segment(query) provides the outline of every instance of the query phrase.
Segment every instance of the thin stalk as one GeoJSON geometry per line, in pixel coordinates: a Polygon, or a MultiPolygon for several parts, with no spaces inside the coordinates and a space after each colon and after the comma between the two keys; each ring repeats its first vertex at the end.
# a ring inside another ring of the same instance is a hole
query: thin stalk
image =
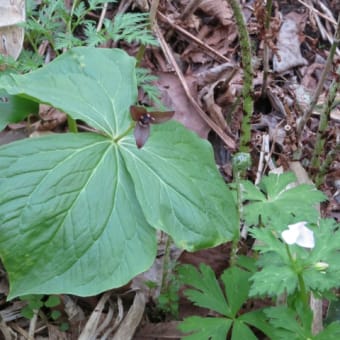
{"type": "Polygon", "coordinates": [[[237,235],[234,236],[232,241],[230,257],[230,266],[233,266],[237,261],[237,256],[240,237],[241,216],[243,216],[242,192],[242,190],[240,180],[240,173],[237,171],[235,171],[234,175],[233,175],[237,190],[237,207],[239,226],[237,229],[238,231],[237,235]]]}
{"type": "Polygon", "coordinates": [[[114,142],[117,142],[124,137],[129,134],[132,129],[134,128],[136,123],[134,122],[132,122],[127,130],[124,132],[119,136],[114,139],[114,142]]]}
{"type": "Polygon", "coordinates": [[[36,54],[39,54],[38,46],[37,45],[29,32],[28,30],[26,33],[26,36],[31,46],[36,54]]]}
{"type": "MultiPolygon", "coordinates": [[[[263,55],[263,79],[262,83],[261,96],[264,97],[266,96],[267,81],[268,77],[269,69],[269,48],[266,36],[265,37],[263,55]]],[[[267,0],[266,7],[265,29],[265,33],[269,32],[270,25],[270,21],[272,10],[272,0],[267,0]]]]}
{"type": "Polygon", "coordinates": [[[320,160],[321,155],[324,149],[326,134],[326,130],[328,126],[330,119],[330,115],[337,93],[340,88],[340,67],[337,71],[336,77],[332,83],[328,94],[327,101],[325,104],[324,109],[320,116],[319,126],[316,138],[316,142],[310,166],[311,170],[319,169],[321,165],[320,160]]]}
{"type": "Polygon", "coordinates": [[[79,0],[74,0],[72,4],[72,6],[70,12],[69,18],[68,18],[66,26],[67,30],[67,33],[68,31],[70,35],[71,34],[73,33],[72,26],[72,20],[74,12],[75,9],[77,5],[79,0]]]}
{"type": "Polygon", "coordinates": [[[76,122],[71,116],[67,115],[67,119],[68,127],[69,131],[73,133],[77,133],[78,131],[77,124],[76,122]]]}
{"type": "Polygon", "coordinates": [[[292,256],[288,245],[286,244],[285,243],[286,250],[291,263],[293,267],[295,272],[297,273],[299,286],[299,294],[301,301],[306,309],[307,311],[309,308],[309,295],[307,292],[305,284],[303,277],[299,271],[298,273],[296,266],[295,261],[292,256]]]}
{"type": "MultiPolygon", "coordinates": [[[[237,203],[237,211],[238,215],[239,227],[233,238],[232,242],[232,246],[230,260],[231,265],[235,264],[237,259],[238,245],[240,238],[240,231],[241,221],[243,217],[243,193],[241,184],[241,180],[246,169],[249,167],[250,161],[249,153],[238,153],[234,155],[232,162],[232,166],[234,182],[236,184],[237,196],[236,195],[237,203]]],[[[245,228],[242,232],[242,236],[246,236],[247,231],[245,228]]]]}
{"type": "Polygon", "coordinates": [[[161,294],[167,291],[168,289],[169,277],[168,279],[169,274],[169,270],[170,266],[169,267],[170,259],[170,250],[172,241],[171,240],[170,236],[163,233],[164,236],[165,234],[166,239],[164,256],[163,257],[162,280],[161,278],[160,294],[161,292],[161,294]]]}
{"type": "Polygon", "coordinates": [[[238,29],[241,51],[242,62],[243,68],[243,87],[242,91],[243,99],[243,113],[244,115],[242,120],[240,140],[240,151],[249,153],[249,148],[251,137],[251,126],[250,121],[253,111],[253,77],[252,60],[251,47],[250,40],[245,21],[242,11],[240,3],[238,0],[228,0],[229,3],[233,11],[238,29]]]}
{"type": "Polygon", "coordinates": [[[316,186],[316,187],[320,187],[321,184],[324,183],[324,176],[326,175],[331,164],[335,158],[338,153],[339,155],[340,149],[340,144],[337,144],[335,148],[328,153],[326,158],[325,160],[320,167],[318,172],[314,181],[316,186]]]}
{"type": "Polygon", "coordinates": [[[297,136],[301,141],[302,133],[303,129],[310,117],[321,93],[327,76],[329,72],[334,59],[335,53],[340,40],[340,15],[339,13],[337,24],[337,30],[335,34],[334,40],[332,45],[323,71],[315,91],[308,109],[304,113],[297,125],[297,136]]]}
{"type": "MultiPolygon", "coordinates": [[[[153,28],[156,23],[156,17],[159,4],[159,0],[153,0],[151,4],[149,16],[149,20],[150,22],[149,26],[150,30],[153,30],[153,28]]],[[[137,62],[136,65],[137,67],[141,65],[140,64],[142,60],[145,53],[146,47],[143,43],[139,48],[138,53],[137,51],[136,58],[137,62]]]]}

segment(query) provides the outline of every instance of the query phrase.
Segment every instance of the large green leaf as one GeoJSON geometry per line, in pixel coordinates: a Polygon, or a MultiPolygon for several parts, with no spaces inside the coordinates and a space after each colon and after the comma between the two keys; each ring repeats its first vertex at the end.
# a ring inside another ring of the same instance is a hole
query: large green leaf
{"type": "Polygon", "coordinates": [[[130,121],[129,117],[126,113],[129,106],[133,104],[137,97],[137,89],[135,71],[135,59],[129,56],[123,51],[119,49],[114,50],[81,47],[72,49],[41,69],[25,75],[19,75],[5,76],[1,79],[0,86],[6,89],[9,94],[20,94],[28,97],[32,97],[66,112],[75,119],[81,119],[85,121],[91,126],[100,130],[110,136],[116,137],[128,128],[130,121]]]}
{"type": "Polygon", "coordinates": [[[125,284],[138,273],[147,269],[152,263],[156,250],[155,230],[160,229],[168,232],[179,245],[189,250],[216,245],[232,239],[238,227],[235,204],[215,166],[210,145],[175,122],[153,127],[150,138],[142,150],[138,150],[133,139],[128,111],[137,95],[134,65],[134,60],[122,51],[88,48],[77,48],[67,53],[42,69],[27,75],[4,78],[0,81],[0,86],[13,95],[19,94],[54,106],[100,130],[101,134],[88,133],[56,135],[16,142],[0,148],[0,255],[9,274],[11,289],[10,297],[35,293],[71,293],[79,295],[90,295],[125,284]]]}
{"type": "Polygon", "coordinates": [[[4,146],[0,152],[0,196],[1,220],[0,251],[11,281],[11,296],[32,293],[73,293],[79,295],[89,295],[124,284],[135,275],[148,268],[154,259],[156,248],[155,232],[146,221],[137,200],[133,199],[135,195],[133,184],[119,153],[117,145],[103,136],[92,134],[67,134],[22,141],[4,146]]]}
{"type": "Polygon", "coordinates": [[[140,150],[136,148],[134,139],[131,134],[119,142],[121,152],[135,185],[137,197],[144,212],[146,218],[151,225],[170,234],[178,246],[190,250],[213,246],[235,238],[237,227],[237,216],[234,202],[231,195],[216,169],[210,144],[196,137],[194,133],[188,131],[181,125],[175,122],[170,122],[165,124],[154,126],[147,144],[140,150]]]}
{"type": "Polygon", "coordinates": [[[4,129],[8,123],[15,123],[20,121],[27,117],[30,114],[34,114],[38,113],[39,107],[38,103],[18,96],[13,96],[9,95],[4,91],[0,89],[0,131],[4,129]]]}

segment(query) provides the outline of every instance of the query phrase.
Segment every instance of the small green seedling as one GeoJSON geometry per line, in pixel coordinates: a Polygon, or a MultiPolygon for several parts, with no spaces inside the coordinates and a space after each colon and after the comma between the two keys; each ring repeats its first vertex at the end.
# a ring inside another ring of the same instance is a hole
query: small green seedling
{"type": "Polygon", "coordinates": [[[229,334],[232,339],[257,339],[253,331],[252,326],[258,329],[270,337],[272,333],[272,329],[266,321],[266,317],[262,310],[257,310],[242,314],[241,311],[242,306],[248,298],[250,286],[249,278],[253,275],[250,271],[237,267],[231,267],[224,271],[220,278],[224,285],[223,291],[212,269],[208,265],[201,264],[198,271],[193,265],[184,265],[179,267],[179,273],[184,284],[190,285],[194,289],[188,289],[183,293],[196,305],[213,311],[221,315],[216,317],[204,317],[194,316],[186,318],[180,325],[179,328],[182,332],[191,334],[182,338],[186,340],[199,340],[204,339],[225,340],[229,334]]]}

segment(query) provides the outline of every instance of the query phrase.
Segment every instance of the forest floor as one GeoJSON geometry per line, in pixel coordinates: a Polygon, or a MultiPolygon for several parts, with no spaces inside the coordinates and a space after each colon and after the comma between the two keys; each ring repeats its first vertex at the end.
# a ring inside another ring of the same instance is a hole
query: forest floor
{"type": "MultiPolygon", "coordinates": [[[[319,188],[327,195],[328,201],[320,205],[321,215],[340,220],[340,155],[339,151],[340,133],[340,94],[338,93],[328,121],[321,164],[325,163],[328,153],[334,154],[321,180],[318,176],[320,169],[310,168],[320,118],[330,85],[340,64],[340,49],[337,49],[330,71],[323,82],[317,103],[310,117],[300,130],[299,124],[318,87],[336,29],[336,21],[340,12],[340,4],[338,0],[302,1],[279,0],[273,2],[273,15],[268,29],[264,29],[264,8],[261,1],[242,1],[243,11],[252,45],[253,85],[254,112],[251,118],[251,138],[250,149],[252,164],[246,175],[252,181],[258,180],[259,175],[270,171],[308,171],[302,175],[313,181],[320,179],[319,188]],[[268,74],[264,69],[264,51],[266,43],[268,47],[268,74]]],[[[155,82],[162,95],[163,104],[176,112],[174,118],[201,137],[210,141],[214,148],[216,164],[227,183],[233,180],[231,161],[233,153],[238,150],[243,112],[242,100],[243,72],[238,31],[231,8],[225,0],[196,1],[200,6],[189,6],[189,0],[167,1],[160,0],[156,17],[157,25],[152,26],[159,43],[159,47],[147,47],[141,66],[149,69],[159,79],[155,82]]],[[[119,339],[112,336],[114,326],[120,331],[120,339],[127,339],[132,331],[134,340],[180,339],[181,334],[177,327],[180,320],[189,315],[211,315],[209,311],[195,307],[182,296],[176,302],[176,292],[171,291],[176,282],[166,275],[169,281],[166,285],[169,301],[161,306],[157,301],[162,274],[164,243],[160,238],[159,255],[150,271],[138,277],[125,287],[88,298],[61,296],[61,304],[57,308],[61,313],[61,317],[54,321],[46,317],[51,310],[46,307],[30,320],[20,316],[26,302],[18,299],[7,302],[8,284],[4,268],[0,273],[0,331],[0,339],[119,339]],[[66,331],[59,330],[62,323],[68,325],[66,331]],[[151,280],[156,282],[155,286],[150,285],[151,280]],[[138,288],[143,294],[137,294],[138,288]]],[[[172,249],[170,258],[173,264],[210,264],[218,277],[228,266],[230,244],[193,253],[172,249]]],[[[149,1],[122,1],[107,8],[106,17],[112,19],[119,12],[150,11],[149,1]]],[[[26,122],[8,125],[0,135],[0,144],[27,137],[32,131],[28,132],[26,122]]],[[[42,119],[55,121],[47,130],[60,131],[66,129],[65,121],[56,113],[41,106],[42,119]],[[47,115],[56,115],[50,120],[47,115]]],[[[117,43],[116,47],[121,47],[131,55],[135,55],[138,49],[135,44],[117,43]]],[[[40,134],[47,127],[37,119],[35,133],[40,134]]],[[[251,240],[243,240],[244,253],[250,252],[251,240]]],[[[244,308],[250,310],[265,302],[258,301],[244,308]]],[[[101,12],[89,14],[98,21],[101,12]]],[[[41,50],[45,57],[48,49],[45,45],[41,50]]]]}

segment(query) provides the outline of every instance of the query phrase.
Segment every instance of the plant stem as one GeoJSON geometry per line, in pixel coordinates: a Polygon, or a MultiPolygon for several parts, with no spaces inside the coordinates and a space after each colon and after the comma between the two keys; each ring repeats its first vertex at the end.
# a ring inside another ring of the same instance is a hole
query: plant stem
{"type": "Polygon", "coordinates": [[[241,152],[249,152],[250,139],[251,135],[251,127],[250,122],[251,116],[253,112],[253,76],[252,61],[251,46],[249,36],[239,0],[228,0],[229,3],[234,13],[238,30],[240,42],[242,60],[243,70],[244,75],[243,88],[242,92],[243,98],[243,114],[244,114],[241,127],[240,142],[240,148],[239,148],[241,152]]]}
{"type": "MultiPolygon", "coordinates": [[[[149,16],[150,24],[149,26],[150,30],[153,30],[153,28],[156,23],[156,19],[157,11],[159,4],[159,0],[152,0],[149,16]]],[[[143,43],[139,48],[139,49],[136,55],[136,61],[137,59],[136,65],[137,67],[140,66],[141,61],[144,55],[146,47],[143,43]]]]}
{"type": "MultiPolygon", "coordinates": [[[[263,54],[263,79],[262,83],[261,96],[264,97],[266,96],[267,81],[269,70],[269,48],[266,36],[265,38],[263,54]]],[[[265,29],[266,34],[267,33],[270,27],[270,21],[272,10],[272,0],[267,0],[266,7],[265,29]]]]}
{"type": "Polygon", "coordinates": [[[76,122],[71,116],[67,115],[67,120],[69,131],[73,133],[77,133],[78,131],[77,124],[76,122]]]}
{"type": "MultiPolygon", "coordinates": [[[[230,260],[230,264],[231,266],[236,263],[237,257],[238,245],[240,238],[240,230],[241,222],[243,215],[243,194],[241,184],[241,179],[244,175],[245,171],[250,165],[250,158],[249,153],[238,153],[233,156],[232,162],[232,166],[234,182],[236,184],[237,196],[236,195],[237,203],[237,208],[239,224],[239,229],[238,227],[236,231],[232,241],[232,246],[230,260]]],[[[248,230],[244,229],[242,235],[242,236],[246,236],[247,231],[248,230]]]]}
{"type": "Polygon", "coordinates": [[[237,210],[238,214],[239,226],[237,229],[238,230],[238,234],[233,237],[231,250],[230,257],[230,266],[232,266],[236,263],[237,259],[238,245],[240,238],[241,217],[243,216],[242,192],[240,180],[240,173],[239,171],[235,171],[233,175],[234,181],[236,185],[237,191],[237,210]]]}
{"type": "Polygon", "coordinates": [[[320,178],[319,171],[316,173],[315,169],[320,169],[320,157],[324,148],[325,141],[326,137],[326,131],[330,119],[330,115],[337,93],[340,88],[340,67],[339,67],[336,74],[335,78],[330,87],[326,103],[325,104],[323,112],[321,112],[320,117],[318,132],[317,133],[315,146],[310,166],[310,169],[315,173],[312,176],[314,181],[318,177],[318,182],[322,182],[322,178],[320,178]]]}
{"type": "Polygon", "coordinates": [[[335,53],[340,40],[340,15],[339,13],[337,24],[337,30],[335,34],[333,43],[330,50],[325,66],[315,91],[308,109],[304,113],[297,125],[297,137],[301,140],[302,135],[302,131],[304,127],[309,119],[317,102],[322,90],[327,76],[332,65],[335,53]]]}
{"type": "Polygon", "coordinates": [[[286,244],[285,243],[286,250],[290,261],[292,266],[298,277],[299,287],[299,294],[301,301],[306,309],[307,311],[309,308],[309,297],[307,292],[306,289],[305,283],[303,277],[300,272],[296,267],[296,262],[293,258],[288,245],[286,244]]]}
{"type": "Polygon", "coordinates": [[[168,280],[170,265],[169,267],[170,259],[170,254],[171,240],[170,236],[164,233],[162,234],[166,237],[165,250],[163,258],[162,278],[161,281],[160,292],[161,294],[166,292],[168,290],[169,278],[168,280]]]}
{"type": "Polygon", "coordinates": [[[74,11],[78,3],[78,0],[74,0],[72,4],[72,5],[69,16],[66,27],[67,28],[67,32],[71,35],[73,31],[72,28],[72,20],[74,12],[74,11]]]}
{"type": "Polygon", "coordinates": [[[324,183],[324,177],[326,174],[332,162],[335,158],[338,153],[339,155],[340,149],[340,143],[338,143],[333,150],[332,150],[328,153],[326,158],[325,160],[320,167],[318,172],[317,173],[314,182],[315,180],[315,183],[316,187],[320,187],[321,184],[324,183]]]}
{"type": "Polygon", "coordinates": [[[114,142],[117,142],[124,137],[129,134],[131,130],[135,127],[135,122],[132,122],[127,130],[120,135],[114,139],[114,142]]]}

